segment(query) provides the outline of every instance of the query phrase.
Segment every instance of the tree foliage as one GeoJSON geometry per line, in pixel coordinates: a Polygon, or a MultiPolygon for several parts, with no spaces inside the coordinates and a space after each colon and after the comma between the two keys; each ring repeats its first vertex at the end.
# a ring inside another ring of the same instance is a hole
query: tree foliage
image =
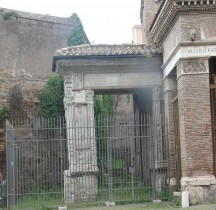
{"type": "Polygon", "coordinates": [[[68,36],[68,45],[71,46],[75,46],[80,45],[85,43],[85,34],[84,29],[82,23],[80,19],[76,13],[75,13],[71,16],[74,16],[76,20],[76,24],[74,28],[68,36]]]}
{"type": "Polygon", "coordinates": [[[47,84],[42,90],[40,94],[40,104],[39,115],[48,118],[54,118],[60,116],[64,116],[64,106],[63,102],[64,96],[64,82],[62,77],[58,76],[51,76],[48,80],[47,84]]]}
{"type": "MultiPolygon", "coordinates": [[[[48,79],[47,85],[42,89],[42,90],[40,94],[40,102],[39,115],[48,118],[54,118],[60,116],[64,116],[65,112],[64,109],[64,105],[63,101],[64,97],[64,82],[62,77],[58,76],[53,76],[48,79]]],[[[96,95],[98,96],[94,96],[94,110],[95,116],[105,116],[110,115],[112,114],[113,106],[113,102],[114,100],[113,96],[109,95],[96,95]]]]}
{"type": "Polygon", "coordinates": [[[2,124],[5,120],[9,113],[9,111],[8,107],[4,106],[3,106],[1,107],[0,108],[0,124],[2,124]]]}
{"type": "Polygon", "coordinates": [[[113,108],[114,97],[111,95],[99,95],[94,97],[94,112],[95,116],[107,116],[112,114],[113,108]]]}

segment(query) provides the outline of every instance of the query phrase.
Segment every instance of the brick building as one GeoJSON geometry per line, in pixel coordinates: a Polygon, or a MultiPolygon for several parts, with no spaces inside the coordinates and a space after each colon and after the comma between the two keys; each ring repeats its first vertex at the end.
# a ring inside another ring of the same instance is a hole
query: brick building
{"type": "Polygon", "coordinates": [[[165,112],[168,123],[169,145],[170,184],[173,189],[180,188],[189,191],[192,203],[202,202],[211,199],[216,192],[215,168],[215,116],[215,88],[214,77],[216,69],[215,63],[216,49],[216,27],[214,27],[216,18],[216,2],[212,0],[201,1],[203,0],[164,0],[160,1],[150,0],[142,0],[141,5],[141,11],[140,15],[143,28],[143,42],[147,44],[158,46],[162,50],[163,58],[163,63],[162,67],[163,73],[164,98],[165,104],[165,112]],[[194,199],[193,194],[199,195],[194,199]]]}

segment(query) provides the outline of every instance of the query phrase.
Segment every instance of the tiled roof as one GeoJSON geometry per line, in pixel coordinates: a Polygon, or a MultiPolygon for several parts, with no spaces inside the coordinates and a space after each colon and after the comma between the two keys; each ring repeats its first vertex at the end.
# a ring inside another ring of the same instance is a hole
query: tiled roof
{"type": "Polygon", "coordinates": [[[97,44],[91,44],[87,45],[82,45],[65,48],[56,51],[54,56],[82,56],[101,55],[151,55],[160,53],[159,49],[141,44],[123,44],[117,45],[101,44],[95,45],[97,44]]]}

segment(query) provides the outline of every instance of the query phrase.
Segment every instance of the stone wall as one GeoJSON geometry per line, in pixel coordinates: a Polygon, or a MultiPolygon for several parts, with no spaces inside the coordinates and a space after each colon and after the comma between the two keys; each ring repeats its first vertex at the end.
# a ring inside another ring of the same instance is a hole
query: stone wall
{"type": "MultiPolygon", "coordinates": [[[[47,78],[52,74],[51,67],[52,69],[52,61],[55,50],[62,48],[67,46],[67,37],[73,28],[76,22],[75,18],[72,16],[68,18],[63,18],[46,15],[42,15],[16,11],[18,18],[12,16],[7,20],[3,19],[3,14],[12,11],[5,9],[0,13],[0,47],[1,51],[0,56],[0,105],[7,103],[7,98],[8,90],[15,84],[20,84],[24,94],[25,102],[31,100],[34,102],[38,102],[37,96],[38,92],[45,83],[47,78]]],[[[33,106],[32,101],[30,106],[33,106]]]]}
{"type": "Polygon", "coordinates": [[[0,72],[6,69],[12,67],[14,77],[20,71],[24,71],[32,75],[46,76],[51,74],[52,60],[53,55],[56,50],[67,46],[67,37],[71,31],[74,27],[75,23],[73,16],[68,18],[62,18],[45,15],[41,15],[22,12],[16,11],[18,15],[18,20],[14,17],[10,17],[9,20],[5,20],[0,12],[0,48],[2,53],[0,55],[0,72]]]}
{"type": "MultiPolygon", "coordinates": [[[[26,116],[30,117],[35,114],[35,111],[39,102],[38,96],[41,89],[46,82],[48,77],[53,74],[51,70],[52,66],[52,61],[55,50],[62,48],[67,46],[67,37],[76,24],[76,20],[73,16],[66,18],[57,17],[46,15],[34,14],[25,12],[15,11],[15,16],[10,16],[8,20],[4,19],[3,14],[7,13],[11,13],[11,10],[5,9],[1,9],[0,14],[0,94],[0,106],[7,104],[8,94],[9,90],[17,83],[20,87],[24,96],[22,116],[26,116]]],[[[0,125],[0,151],[1,167],[3,165],[5,154],[4,147],[5,149],[5,142],[4,125],[0,125]]],[[[3,168],[0,168],[0,180],[3,173],[3,168]]]]}

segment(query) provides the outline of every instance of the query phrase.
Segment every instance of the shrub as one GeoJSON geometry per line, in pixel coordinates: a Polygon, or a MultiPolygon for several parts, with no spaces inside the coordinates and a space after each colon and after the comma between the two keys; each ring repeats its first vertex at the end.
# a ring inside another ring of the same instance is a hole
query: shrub
{"type": "Polygon", "coordinates": [[[54,118],[60,116],[64,116],[64,106],[63,102],[64,94],[64,82],[62,77],[58,76],[51,76],[48,80],[47,84],[41,91],[39,98],[40,98],[40,102],[39,115],[48,118],[54,118]]]}
{"type": "Polygon", "coordinates": [[[2,107],[0,107],[0,124],[2,124],[8,115],[9,114],[9,110],[8,107],[4,106],[2,107]]]}

